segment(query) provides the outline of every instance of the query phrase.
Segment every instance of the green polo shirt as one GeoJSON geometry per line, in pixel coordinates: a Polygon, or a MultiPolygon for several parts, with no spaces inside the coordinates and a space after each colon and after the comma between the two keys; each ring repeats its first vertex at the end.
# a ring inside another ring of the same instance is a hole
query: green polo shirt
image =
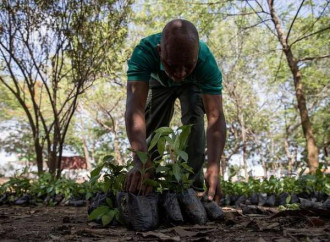
{"type": "Polygon", "coordinates": [[[222,75],[213,55],[206,44],[200,40],[199,49],[198,60],[194,71],[181,82],[175,82],[165,74],[163,63],[161,63],[159,54],[157,49],[157,45],[160,44],[161,36],[161,32],[147,37],[141,40],[134,50],[132,55],[128,62],[128,69],[127,73],[128,81],[138,81],[149,82],[150,78],[154,78],[161,85],[165,87],[173,87],[182,85],[188,83],[194,83],[201,89],[204,94],[220,95],[222,90],[222,75]]]}

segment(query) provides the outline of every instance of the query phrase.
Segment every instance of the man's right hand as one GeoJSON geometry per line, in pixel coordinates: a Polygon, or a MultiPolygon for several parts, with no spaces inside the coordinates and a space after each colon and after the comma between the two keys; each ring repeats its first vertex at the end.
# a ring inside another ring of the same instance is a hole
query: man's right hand
{"type": "Polygon", "coordinates": [[[143,177],[141,176],[141,172],[143,169],[143,165],[141,164],[136,164],[127,174],[125,182],[125,190],[126,192],[130,192],[135,194],[146,195],[152,192],[153,191],[153,187],[142,183],[146,180],[149,179],[153,179],[153,170],[151,165],[147,165],[148,163],[145,166],[145,173],[143,177]]]}

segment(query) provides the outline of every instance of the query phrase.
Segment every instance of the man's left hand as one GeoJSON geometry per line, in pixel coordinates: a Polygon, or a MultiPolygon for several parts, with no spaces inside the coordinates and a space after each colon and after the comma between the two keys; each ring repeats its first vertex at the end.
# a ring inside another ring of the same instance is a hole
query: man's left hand
{"type": "Polygon", "coordinates": [[[206,196],[207,194],[208,199],[212,201],[213,200],[218,204],[220,200],[221,196],[221,192],[219,176],[219,169],[217,165],[212,165],[214,166],[209,166],[206,173],[205,178],[207,189],[206,196]]]}

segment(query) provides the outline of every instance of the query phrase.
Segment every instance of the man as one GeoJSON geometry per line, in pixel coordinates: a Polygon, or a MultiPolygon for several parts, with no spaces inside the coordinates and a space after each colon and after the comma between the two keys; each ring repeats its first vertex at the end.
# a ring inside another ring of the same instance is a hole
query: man
{"type": "MultiPolygon", "coordinates": [[[[196,27],[188,20],[176,19],[169,22],[161,33],[144,38],[135,49],[128,63],[128,71],[127,98],[125,118],[127,134],[133,151],[147,151],[147,141],[151,138],[153,131],[160,127],[169,126],[173,113],[175,99],[179,98],[181,104],[182,124],[193,124],[187,145],[188,163],[194,171],[192,188],[197,192],[203,192],[204,177],[202,168],[204,161],[205,142],[204,119],[204,113],[206,113],[208,122],[207,127],[207,152],[208,162],[205,177],[206,184],[208,188],[207,195],[209,199],[218,201],[220,197],[219,172],[219,162],[224,147],[226,135],[226,126],[223,112],[221,91],[222,87],[222,78],[221,73],[212,54],[204,42],[200,42],[196,27]]],[[[125,190],[136,194],[140,189],[143,195],[152,191],[151,187],[141,184],[141,175],[139,171],[143,164],[134,153],[134,167],[128,172],[125,184],[125,190]]],[[[143,179],[152,178],[154,170],[149,169],[143,179]]],[[[148,160],[146,167],[152,168],[152,160],[148,160]]]]}

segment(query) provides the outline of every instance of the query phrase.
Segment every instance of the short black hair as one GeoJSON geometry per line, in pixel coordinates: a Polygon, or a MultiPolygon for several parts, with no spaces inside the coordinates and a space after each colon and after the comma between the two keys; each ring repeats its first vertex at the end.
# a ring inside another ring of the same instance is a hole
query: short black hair
{"type": "Polygon", "coordinates": [[[187,20],[181,19],[175,19],[167,23],[162,32],[162,37],[161,41],[162,45],[165,44],[169,36],[177,36],[175,37],[185,36],[196,44],[198,45],[199,41],[199,35],[197,30],[194,24],[187,20]]]}

